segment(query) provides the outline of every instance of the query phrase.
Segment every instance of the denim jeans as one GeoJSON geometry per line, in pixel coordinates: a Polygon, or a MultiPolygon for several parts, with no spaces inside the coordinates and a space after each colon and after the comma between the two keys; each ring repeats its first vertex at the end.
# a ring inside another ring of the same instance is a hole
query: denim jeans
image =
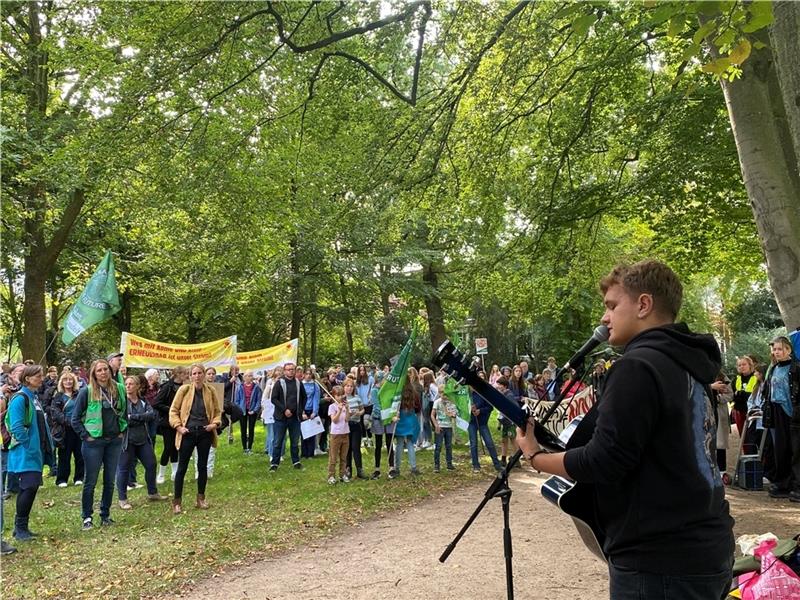
{"type": "Polygon", "coordinates": [[[435,434],[434,467],[438,469],[440,465],[441,447],[444,441],[447,466],[452,468],[453,464],[452,444],[453,436],[453,431],[452,427],[440,427],[440,431],[435,434]]]}
{"type": "Polygon", "coordinates": [[[285,447],[285,437],[288,428],[290,443],[290,447],[292,464],[300,464],[300,439],[301,435],[300,422],[295,416],[286,420],[276,420],[273,426],[275,431],[274,436],[274,444],[271,464],[275,466],[279,466],[285,447]]]}
{"type": "Polygon", "coordinates": [[[137,458],[143,466],[145,470],[145,479],[149,495],[154,495],[158,493],[156,485],[156,457],[152,446],[148,441],[144,444],[140,445],[129,444],[126,450],[122,451],[121,453],[117,475],[117,486],[118,496],[120,500],[127,500],[127,486],[129,479],[129,470],[137,458]]]}
{"type": "Polygon", "coordinates": [[[82,492],[82,518],[86,519],[93,515],[94,492],[102,465],[103,471],[103,485],[100,506],[100,518],[107,518],[110,514],[110,507],[113,499],[114,483],[122,445],[122,437],[116,437],[112,439],[96,439],[92,441],[83,441],[81,449],[85,467],[85,477],[82,492]]]}
{"type": "Polygon", "coordinates": [[[496,470],[499,470],[503,467],[498,458],[496,450],[491,433],[487,424],[479,425],[472,420],[469,424],[468,430],[471,458],[473,468],[480,468],[480,464],[478,454],[478,434],[479,432],[489,455],[496,470]]]}
{"type": "Polygon", "coordinates": [[[412,440],[412,436],[405,436],[395,435],[395,471],[399,474],[402,462],[403,450],[405,446],[408,450],[408,461],[411,469],[416,469],[416,460],[414,444],[412,440]]]}
{"type": "Polygon", "coordinates": [[[676,576],[647,573],[615,567],[609,562],[610,586],[610,600],[650,600],[656,598],[660,600],[722,600],[727,596],[732,580],[732,573],[730,569],[721,572],[698,575],[682,575],[676,576]]]}
{"type": "Polygon", "coordinates": [[[274,423],[264,423],[266,433],[265,442],[265,453],[271,456],[273,452],[274,438],[274,423]]]}

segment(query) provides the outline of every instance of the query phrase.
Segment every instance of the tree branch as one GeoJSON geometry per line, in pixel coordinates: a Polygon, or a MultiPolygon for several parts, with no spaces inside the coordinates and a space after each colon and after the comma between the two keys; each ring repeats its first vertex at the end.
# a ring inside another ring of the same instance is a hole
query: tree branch
{"type": "Polygon", "coordinates": [[[85,192],[82,188],[78,188],[72,191],[70,200],[65,209],[57,229],[55,230],[51,239],[44,249],[42,263],[45,264],[54,264],[65,245],[73,226],[83,207],[85,202],[85,192]]]}

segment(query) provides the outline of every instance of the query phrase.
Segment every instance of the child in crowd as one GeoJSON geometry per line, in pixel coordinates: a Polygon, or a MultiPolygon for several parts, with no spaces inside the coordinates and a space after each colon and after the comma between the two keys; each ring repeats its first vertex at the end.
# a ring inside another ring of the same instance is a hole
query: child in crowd
{"type": "Polygon", "coordinates": [[[453,428],[455,424],[455,418],[457,414],[457,406],[442,392],[433,403],[432,420],[435,432],[434,467],[434,473],[440,472],[440,461],[442,441],[444,441],[446,455],[447,469],[454,470],[452,449],[453,435],[453,428]]]}
{"type": "MultiPolygon", "coordinates": [[[[512,455],[516,447],[516,429],[512,421],[504,415],[501,412],[497,420],[501,429],[502,447],[502,452],[501,463],[505,468],[507,461],[507,456],[512,455]]],[[[496,388],[509,400],[518,404],[520,403],[509,388],[509,381],[504,375],[497,379],[496,388]]]]}
{"type": "Polygon", "coordinates": [[[392,419],[395,424],[395,442],[394,467],[389,473],[389,479],[399,476],[404,447],[408,449],[408,460],[412,475],[419,475],[416,464],[415,447],[414,443],[420,432],[419,416],[421,409],[421,400],[416,388],[411,382],[407,380],[402,392],[398,414],[392,419]]]}
{"type": "Polygon", "coordinates": [[[349,409],[349,439],[350,443],[349,450],[347,454],[347,472],[349,477],[352,478],[353,470],[351,470],[355,461],[356,474],[359,479],[366,479],[363,469],[361,450],[362,431],[361,424],[361,419],[365,412],[363,404],[360,397],[356,393],[356,387],[353,379],[347,378],[344,383],[343,387],[346,399],[349,409]]]}
{"type": "Polygon", "coordinates": [[[336,483],[335,471],[337,459],[339,463],[339,473],[341,481],[345,483],[350,482],[350,478],[345,470],[345,466],[349,444],[349,423],[350,413],[343,387],[336,384],[331,391],[335,401],[328,407],[328,413],[331,419],[329,449],[328,474],[328,483],[332,485],[336,483]]]}

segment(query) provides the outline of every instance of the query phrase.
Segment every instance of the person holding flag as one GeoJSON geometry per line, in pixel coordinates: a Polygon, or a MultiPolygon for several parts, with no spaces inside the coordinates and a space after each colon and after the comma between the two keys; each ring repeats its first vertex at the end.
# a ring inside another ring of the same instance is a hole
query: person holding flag
{"type": "Polygon", "coordinates": [[[379,393],[386,377],[383,371],[377,371],[375,375],[374,385],[371,391],[372,401],[372,405],[378,409],[374,409],[371,416],[372,422],[372,431],[375,441],[374,453],[375,467],[370,479],[376,480],[380,478],[380,474],[382,449],[382,444],[384,436],[388,458],[388,468],[390,472],[393,468],[394,464],[393,438],[395,430],[395,424],[392,422],[384,426],[381,415],[379,393]]]}

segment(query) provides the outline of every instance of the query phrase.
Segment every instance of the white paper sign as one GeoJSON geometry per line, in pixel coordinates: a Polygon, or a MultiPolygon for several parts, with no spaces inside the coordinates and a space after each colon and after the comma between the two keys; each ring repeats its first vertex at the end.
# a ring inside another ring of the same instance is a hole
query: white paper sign
{"type": "Polygon", "coordinates": [[[273,424],[275,421],[274,416],[275,408],[273,403],[268,399],[262,401],[262,412],[261,417],[264,424],[273,424]]]}
{"type": "Polygon", "coordinates": [[[468,431],[469,426],[469,422],[465,420],[459,416],[456,416],[456,424],[458,428],[464,431],[468,431]]]}
{"type": "Polygon", "coordinates": [[[307,420],[301,422],[301,433],[303,439],[308,439],[320,433],[324,432],[324,427],[319,416],[315,417],[315,418],[307,420]]]}

